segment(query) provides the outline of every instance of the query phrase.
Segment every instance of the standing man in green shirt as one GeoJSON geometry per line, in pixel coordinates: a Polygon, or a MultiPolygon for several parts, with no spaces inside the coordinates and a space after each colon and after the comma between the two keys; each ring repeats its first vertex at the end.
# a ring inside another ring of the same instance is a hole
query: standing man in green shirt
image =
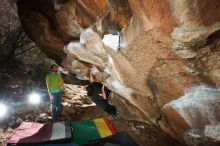
{"type": "Polygon", "coordinates": [[[64,87],[64,83],[60,73],[58,71],[58,66],[56,64],[52,64],[54,65],[50,65],[52,66],[50,67],[51,71],[46,77],[46,81],[47,87],[49,94],[52,105],[51,104],[52,108],[51,106],[52,111],[52,115],[53,119],[55,119],[60,115],[61,111],[61,94],[64,87]]]}

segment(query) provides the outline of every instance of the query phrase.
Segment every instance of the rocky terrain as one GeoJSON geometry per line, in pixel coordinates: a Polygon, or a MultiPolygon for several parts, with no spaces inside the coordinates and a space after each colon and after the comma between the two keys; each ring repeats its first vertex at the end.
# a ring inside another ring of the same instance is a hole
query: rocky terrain
{"type": "Polygon", "coordinates": [[[121,117],[128,121],[132,121],[149,124],[158,129],[163,131],[180,142],[184,142],[190,145],[207,145],[205,146],[217,145],[220,140],[219,131],[214,129],[219,129],[220,109],[220,37],[220,0],[214,0],[123,0],[98,0],[94,1],[88,0],[17,0],[18,14],[23,27],[26,33],[36,44],[40,48],[51,58],[61,65],[71,73],[76,74],[77,79],[88,80],[91,71],[97,82],[101,82],[113,92],[113,101],[119,109],[121,113],[121,117]]]}
{"type": "MultiPolygon", "coordinates": [[[[110,119],[117,131],[125,131],[129,133],[135,140],[140,146],[184,146],[170,138],[163,132],[159,129],[151,125],[141,122],[134,121],[130,121],[125,119],[119,115],[118,117],[113,117],[105,113],[90,100],[86,95],[85,86],[66,84],[65,87],[65,94],[63,95],[62,102],[63,108],[62,113],[58,120],[59,121],[71,120],[75,121],[89,119],[99,118],[104,116],[110,119]]],[[[45,101],[38,105],[34,107],[27,104],[23,104],[17,107],[15,112],[13,115],[13,119],[9,120],[5,120],[9,123],[1,123],[0,128],[0,145],[3,140],[23,121],[29,121],[43,123],[52,122],[51,118],[49,104],[49,103],[45,101]]],[[[42,96],[42,98],[47,98],[47,96],[42,96]]],[[[14,91],[18,91],[15,88],[14,91]]],[[[20,100],[15,100],[18,101],[20,100]]]]}

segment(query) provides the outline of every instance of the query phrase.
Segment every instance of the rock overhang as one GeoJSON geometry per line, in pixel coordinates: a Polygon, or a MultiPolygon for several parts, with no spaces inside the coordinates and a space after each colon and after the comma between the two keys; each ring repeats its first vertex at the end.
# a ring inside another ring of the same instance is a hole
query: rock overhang
{"type": "Polygon", "coordinates": [[[121,109],[128,111],[123,113],[126,118],[136,119],[160,126],[163,130],[171,135],[175,138],[182,138],[181,132],[189,128],[195,128],[191,125],[185,127],[183,122],[181,127],[176,128],[172,126],[181,124],[181,118],[176,115],[179,112],[175,109],[170,115],[165,112],[163,106],[173,100],[177,100],[184,95],[185,91],[199,85],[204,84],[212,87],[219,88],[220,84],[219,73],[219,45],[219,33],[220,28],[219,24],[220,20],[220,4],[218,0],[209,1],[181,0],[183,1],[159,0],[142,1],[130,0],[99,0],[95,2],[88,0],[18,0],[17,2],[19,15],[24,28],[31,39],[52,58],[61,61],[63,66],[71,72],[76,74],[79,79],[88,80],[89,73],[91,70],[95,77],[96,81],[101,82],[110,89],[121,96],[121,100],[116,99],[119,106],[125,106],[121,109]],[[105,45],[102,40],[108,33],[120,36],[119,49],[115,50],[111,48],[111,45],[105,45]],[[173,115],[176,121],[172,121],[173,115]]]}

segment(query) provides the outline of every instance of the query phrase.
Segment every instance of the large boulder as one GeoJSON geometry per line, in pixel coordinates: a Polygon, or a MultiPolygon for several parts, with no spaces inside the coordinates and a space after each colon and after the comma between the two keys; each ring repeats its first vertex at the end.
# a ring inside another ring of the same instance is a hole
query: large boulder
{"type": "Polygon", "coordinates": [[[211,96],[215,90],[219,91],[220,81],[220,0],[214,0],[135,0],[98,0],[94,1],[88,0],[18,0],[17,2],[19,15],[24,28],[31,39],[50,57],[56,60],[72,73],[76,74],[79,79],[88,80],[90,72],[95,76],[95,81],[101,82],[107,87],[114,92],[115,102],[124,117],[133,120],[143,121],[151,124],[155,124],[173,137],[180,140],[184,139],[184,131],[194,128],[205,128],[206,125],[213,123],[217,119],[208,117],[214,115],[218,116],[220,113],[218,109],[219,96],[211,96]],[[186,91],[197,89],[195,95],[186,91]],[[199,102],[198,106],[195,106],[190,103],[199,102]],[[212,110],[205,111],[202,107],[212,110]],[[203,92],[200,88],[204,89],[205,95],[203,92]]]}
{"type": "MultiPolygon", "coordinates": [[[[179,136],[183,135],[184,134],[184,130],[192,128],[195,129],[203,128],[206,129],[211,129],[205,126],[210,125],[218,125],[220,117],[220,112],[218,112],[220,109],[220,89],[214,89],[210,87],[204,86],[198,86],[194,87],[185,93],[185,95],[177,99],[170,102],[163,106],[162,110],[165,114],[168,120],[170,125],[174,131],[178,132],[182,131],[179,136]]],[[[210,130],[206,130],[208,131],[204,133],[210,133],[210,130]]]]}

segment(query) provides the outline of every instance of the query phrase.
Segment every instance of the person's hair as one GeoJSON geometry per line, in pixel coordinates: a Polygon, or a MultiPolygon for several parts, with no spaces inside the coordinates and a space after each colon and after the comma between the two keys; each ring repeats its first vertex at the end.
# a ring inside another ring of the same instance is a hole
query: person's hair
{"type": "Polygon", "coordinates": [[[86,87],[87,93],[88,97],[89,96],[93,95],[94,91],[94,86],[93,85],[89,85],[86,87]]]}
{"type": "MultiPolygon", "coordinates": [[[[89,85],[86,87],[88,97],[89,96],[90,96],[94,94],[95,93],[102,93],[102,88],[103,84],[102,83],[94,82],[93,83],[89,85]]],[[[110,92],[107,92],[111,90],[109,90],[108,89],[106,93],[108,93],[105,95],[109,95],[110,92]]],[[[105,92],[106,90],[108,88],[105,88],[105,92]]]]}
{"type": "Polygon", "coordinates": [[[56,66],[57,68],[57,65],[56,64],[52,64],[50,67],[50,69],[54,69],[52,68],[56,66]]]}

